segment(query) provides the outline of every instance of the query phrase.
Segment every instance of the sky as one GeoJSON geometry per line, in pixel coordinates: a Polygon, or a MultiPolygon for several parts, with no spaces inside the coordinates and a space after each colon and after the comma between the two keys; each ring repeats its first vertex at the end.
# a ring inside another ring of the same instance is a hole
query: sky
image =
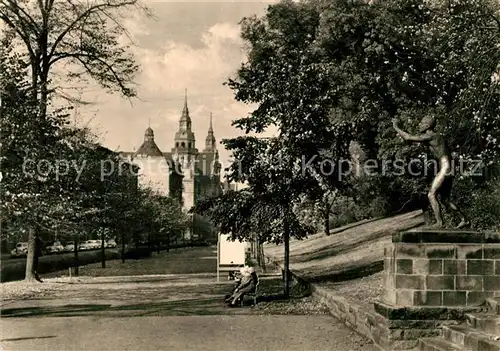
{"type": "MultiPolygon", "coordinates": [[[[213,113],[213,129],[218,143],[224,138],[229,138],[243,133],[230,125],[232,120],[245,116],[256,107],[234,101],[234,93],[223,83],[233,76],[245,58],[240,32],[239,22],[244,16],[263,15],[270,2],[228,2],[189,2],[171,1],[147,2],[148,6],[154,11],[155,19],[150,19],[138,14],[126,20],[125,24],[135,44],[131,49],[141,67],[136,80],[138,84],[138,98],[130,102],[117,95],[110,95],[97,88],[87,90],[83,96],[84,100],[91,101],[93,105],[80,107],[75,122],[80,125],[89,125],[104,145],[114,150],[131,151],[138,149],[144,138],[144,132],[149,124],[154,131],[156,143],[162,151],[170,151],[174,144],[174,137],[183,106],[185,90],[187,88],[188,103],[197,149],[202,150],[209,125],[209,114],[213,113]]],[[[227,167],[230,155],[220,144],[218,147],[223,168],[227,167]]]]}

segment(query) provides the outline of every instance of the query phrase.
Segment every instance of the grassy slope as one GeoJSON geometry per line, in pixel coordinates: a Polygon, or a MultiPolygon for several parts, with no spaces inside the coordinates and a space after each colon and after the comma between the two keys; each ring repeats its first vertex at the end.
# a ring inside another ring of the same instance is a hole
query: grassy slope
{"type": "MultiPolygon", "coordinates": [[[[371,266],[371,271],[380,269],[383,256],[384,249],[391,241],[392,234],[399,231],[404,230],[424,224],[423,216],[420,210],[393,217],[359,222],[336,229],[328,236],[322,233],[315,234],[304,240],[290,240],[290,269],[311,281],[319,282],[336,281],[345,279],[345,271],[357,272],[371,266]]],[[[283,245],[265,245],[265,254],[274,261],[283,263],[283,245]]]]}

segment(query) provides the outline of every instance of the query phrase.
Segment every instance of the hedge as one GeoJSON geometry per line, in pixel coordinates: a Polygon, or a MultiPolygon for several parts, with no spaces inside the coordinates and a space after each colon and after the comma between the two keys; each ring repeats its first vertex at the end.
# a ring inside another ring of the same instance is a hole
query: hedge
{"type": "MultiPolygon", "coordinates": [[[[40,274],[69,269],[67,268],[76,266],[73,252],[66,254],[59,254],[47,256],[43,256],[39,258],[38,269],[38,273],[40,274]]],[[[19,280],[23,280],[25,278],[26,260],[17,260],[15,261],[3,261],[1,267],[1,281],[4,282],[19,280]]],[[[78,252],[78,261],[80,267],[91,263],[101,262],[102,258],[101,250],[97,250],[93,251],[84,251],[78,252]]],[[[119,259],[121,254],[116,250],[105,250],[106,260],[119,259]]]]}
{"type": "MultiPolygon", "coordinates": [[[[67,253],[40,257],[38,265],[38,273],[41,274],[65,270],[75,266],[74,253],[67,253]]],[[[7,260],[2,262],[1,267],[1,282],[5,282],[19,280],[25,279],[26,260],[19,260],[11,261],[7,260]]],[[[78,262],[79,266],[84,266],[88,264],[99,262],[102,260],[101,250],[96,250],[92,251],[78,251],[78,262]]],[[[143,246],[129,249],[125,254],[125,259],[138,259],[150,257],[152,252],[156,252],[156,247],[151,247],[151,250],[146,247],[143,246]]],[[[121,252],[117,249],[105,249],[106,260],[121,259],[121,252]]],[[[207,243],[199,242],[192,243],[171,245],[168,249],[175,249],[188,247],[207,246],[207,243]]],[[[167,249],[162,245],[161,250],[167,249]]]]}

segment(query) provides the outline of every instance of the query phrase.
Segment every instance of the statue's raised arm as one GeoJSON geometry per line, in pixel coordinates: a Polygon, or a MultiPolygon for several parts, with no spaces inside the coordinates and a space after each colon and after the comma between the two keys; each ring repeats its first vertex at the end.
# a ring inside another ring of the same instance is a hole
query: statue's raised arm
{"type": "Polygon", "coordinates": [[[416,135],[412,135],[404,131],[399,128],[397,123],[397,119],[393,119],[393,126],[396,131],[403,139],[407,141],[422,142],[430,141],[432,138],[432,136],[427,134],[416,135]]]}
{"type": "Polygon", "coordinates": [[[453,178],[452,173],[452,159],[445,139],[438,133],[434,130],[436,125],[436,120],[434,116],[430,115],[423,118],[419,125],[419,135],[412,135],[400,129],[396,119],[393,119],[393,126],[396,131],[404,140],[422,143],[428,145],[432,153],[439,161],[439,170],[434,179],[428,194],[429,201],[434,213],[436,221],[434,227],[442,228],[444,226],[441,211],[441,207],[437,199],[438,193],[445,208],[458,212],[461,218],[461,221],[457,228],[462,228],[468,225],[464,215],[455,204],[450,201],[453,178]]]}

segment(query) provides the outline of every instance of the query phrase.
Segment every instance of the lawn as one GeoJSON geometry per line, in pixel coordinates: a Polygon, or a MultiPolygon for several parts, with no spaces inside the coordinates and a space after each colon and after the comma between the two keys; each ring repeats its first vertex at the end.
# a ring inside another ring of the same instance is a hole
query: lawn
{"type": "MultiPolygon", "coordinates": [[[[331,231],[329,237],[322,233],[315,234],[304,240],[290,240],[290,269],[311,282],[340,281],[369,275],[382,270],[384,248],[391,243],[392,234],[404,230],[424,225],[422,211],[416,211],[394,217],[358,222],[331,231]]],[[[282,245],[265,245],[265,255],[273,261],[283,264],[284,249],[282,245]]]]}
{"type": "MultiPolygon", "coordinates": [[[[290,269],[295,273],[311,282],[328,289],[354,303],[371,310],[375,301],[380,300],[384,293],[382,272],[384,248],[390,245],[393,233],[424,225],[423,215],[421,211],[415,211],[405,214],[388,218],[363,221],[355,223],[333,230],[329,237],[322,233],[316,234],[304,240],[292,240],[290,244],[290,269]]],[[[283,264],[283,246],[265,245],[265,255],[275,262],[283,264]]]]}
{"type": "MultiPolygon", "coordinates": [[[[168,274],[215,273],[217,268],[217,252],[216,247],[193,247],[191,248],[182,248],[168,251],[161,251],[160,254],[154,253],[149,258],[133,259],[127,259],[123,264],[121,260],[111,260],[106,263],[106,268],[103,269],[100,262],[87,265],[79,268],[79,276],[86,276],[100,277],[111,276],[134,276],[145,275],[168,274]]],[[[43,274],[41,279],[45,278],[67,276],[70,272],[67,270],[43,274]]]]}

